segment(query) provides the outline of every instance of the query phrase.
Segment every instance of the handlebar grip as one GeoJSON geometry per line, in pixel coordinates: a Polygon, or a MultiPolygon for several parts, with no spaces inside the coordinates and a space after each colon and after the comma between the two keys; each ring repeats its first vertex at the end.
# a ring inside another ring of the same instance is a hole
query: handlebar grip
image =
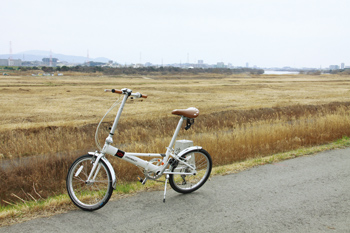
{"type": "Polygon", "coordinates": [[[117,89],[105,89],[105,92],[110,92],[115,93],[122,94],[122,91],[117,89]]]}
{"type": "Polygon", "coordinates": [[[141,98],[146,98],[149,97],[145,94],[141,94],[141,98]]]}
{"type": "Polygon", "coordinates": [[[111,89],[112,93],[122,94],[123,92],[121,90],[117,89],[112,89],[112,91],[111,89]]]}

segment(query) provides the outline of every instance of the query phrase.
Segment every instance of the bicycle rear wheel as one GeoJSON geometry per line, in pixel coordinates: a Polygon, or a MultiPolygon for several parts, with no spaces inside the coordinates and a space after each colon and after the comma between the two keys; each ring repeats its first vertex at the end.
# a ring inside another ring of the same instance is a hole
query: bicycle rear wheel
{"type": "Polygon", "coordinates": [[[95,162],[95,157],[91,155],[84,155],[75,160],[71,166],[68,173],[66,181],[66,185],[68,194],[75,205],[84,210],[91,211],[96,210],[102,207],[107,203],[111,196],[113,191],[112,184],[111,174],[107,166],[104,161],[100,160],[96,169],[95,173],[90,182],[87,182],[88,177],[93,166],[95,162]]]}
{"type": "MultiPolygon", "coordinates": [[[[181,158],[185,160],[190,164],[195,166],[197,172],[195,175],[191,175],[169,174],[169,182],[172,188],[176,191],[182,193],[189,193],[194,191],[198,189],[206,182],[210,175],[212,167],[212,161],[211,157],[209,153],[203,149],[199,149],[201,150],[190,151],[184,154],[181,158]]],[[[180,163],[179,161],[178,165],[173,167],[171,172],[192,172],[192,169],[185,165],[180,163]]]]}

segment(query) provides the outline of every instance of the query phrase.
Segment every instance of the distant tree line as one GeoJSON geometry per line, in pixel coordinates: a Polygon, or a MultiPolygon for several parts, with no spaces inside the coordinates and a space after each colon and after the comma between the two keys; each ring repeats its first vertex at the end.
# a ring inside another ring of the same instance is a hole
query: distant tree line
{"type": "Polygon", "coordinates": [[[147,67],[140,67],[136,68],[132,67],[116,67],[88,66],[75,66],[67,67],[69,66],[55,67],[44,67],[18,67],[18,69],[22,71],[35,70],[41,70],[44,72],[61,72],[68,71],[72,72],[93,73],[100,72],[106,75],[142,75],[153,74],[157,75],[176,74],[192,74],[209,73],[232,74],[248,73],[251,74],[263,74],[265,70],[261,69],[241,68],[232,69],[224,68],[194,68],[184,69],[179,67],[165,66],[157,67],[153,66],[147,67]]]}
{"type": "Polygon", "coordinates": [[[321,75],[322,73],[335,74],[346,75],[350,75],[350,69],[338,69],[334,70],[322,70],[324,71],[318,70],[310,70],[304,71],[302,70],[298,73],[302,74],[313,75],[321,75]]]}
{"type": "Polygon", "coordinates": [[[350,69],[340,69],[336,70],[330,70],[329,73],[334,74],[340,74],[343,75],[341,74],[350,75],[350,69]]]}

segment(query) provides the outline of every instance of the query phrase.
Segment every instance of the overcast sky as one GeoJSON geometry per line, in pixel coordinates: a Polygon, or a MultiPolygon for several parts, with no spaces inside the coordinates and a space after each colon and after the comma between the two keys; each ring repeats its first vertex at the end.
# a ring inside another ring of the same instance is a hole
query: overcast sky
{"type": "Polygon", "coordinates": [[[156,64],[181,63],[189,62],[194,63],[204,59],[204,63],[215,64],[219,62],[231,63],[235,66],[245,66],[247,61],[250,66],[267,67],[326,67],[344,62],[346,66],[350,66],[350,0],[344,0],[148,0],[54,0],[1,0],[0,9],[0,54],[9,54],[9,43],[12,42],[12,50],[14,54],[29,50],[43,50],[70,55],[86,56],[88,49],[90,58],[107,57],[119,63],[140,63],[150,62],[156,64]]]}

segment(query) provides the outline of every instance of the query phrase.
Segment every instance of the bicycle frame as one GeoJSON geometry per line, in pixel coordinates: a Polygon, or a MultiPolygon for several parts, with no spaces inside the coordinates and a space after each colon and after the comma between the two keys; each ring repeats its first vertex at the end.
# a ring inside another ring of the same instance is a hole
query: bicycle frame
{"type": "MultiPolygon", "coordinates": [[[[192,175],[196,174],[196,168],[192,165],[184,161],[179,159],[183,154],[189,152],[187,151],[202,149],[202,147],[194,146],[188,148],[181,152],[177,155],[173,153],[173,147],[178,134],[185,119],[188,119],[182,115],[179,121],[165,154],[155,153],[135,153],[125,152],[111,145],[113,142],[113,136],[117,127],[119,120],[126,102],[129,96],[132,96],[139,99],[142,95],[139,93],[132,93],[132,91],[128,89],[123,89],[121,94],[125,95],[124,96],[116,116],[112,127],[103,147],[101,152],[89,152],[89,154],[96,156],[96,159],[93,167],[89,175],[87,182],[93,181],[95,177],[99,170],[98,162],[101,158],[106,164],[111,172],[113,184],[113,188],[115,189],[116,179],[115,173],[113,168],[109,162],[104,156],[107,154],[117,157],[135,165],[144,168],[148,172],[155,174],[154,179],[157,179],[164,174],[167,175],[171,174],[192,175]],[[191,168],[191,172],[187,172],[171,171],[171,169],[166,169],[169,164],[169,160],[170,156],[181,163],[191,168]],[[150,161],[144,160],[138,157],[161,157],[162,159],[159,166],[151,163],[150,161]]],[[[144,183],[146,181],[147,177],[143,182],[144,183]]]]}

